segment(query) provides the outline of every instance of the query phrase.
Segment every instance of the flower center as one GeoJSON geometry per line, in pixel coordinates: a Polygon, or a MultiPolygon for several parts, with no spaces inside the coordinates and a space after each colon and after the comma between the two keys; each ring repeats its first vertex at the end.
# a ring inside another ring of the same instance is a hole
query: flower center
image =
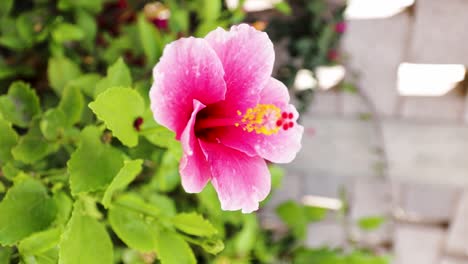
{"type": "Polygon", "coordinates": [[[248,132],[254,132],[258,134],[271,135],[278,133],[279,129],[287,130],[294,126],[294,113],[282,112],[280,108],[272,104],[259,104],[252,108],[248,108],[244,113],[238,110],[237,112],[238,118],[204,118],[197,121],[195,129],[197,131],[210,128],[228,126],[234,126],[239,127],[248,132]]]}

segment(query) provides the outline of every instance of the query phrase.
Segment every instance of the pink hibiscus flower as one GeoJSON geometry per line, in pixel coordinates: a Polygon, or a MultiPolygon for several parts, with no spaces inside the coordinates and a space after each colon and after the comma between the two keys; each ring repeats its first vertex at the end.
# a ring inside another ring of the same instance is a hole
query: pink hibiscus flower
{"type": "Polygon", "coordinates": [[[211,32],[204,38],[182,38],[166,46],[159,62],[153,70],[154,82],[150,92],[151,106],[155,120],[176,133],[176,139],[181,141],[184,153],[180,163],[180,171],[183,188],[188,192],[194,193],[200,192],[210,179],[217,192],[223,210],[241,210],[246,213],[258,210],[259,202],[265,199],[270,190],[270,174],[265,160],[278,163],[286,163],[292,161],[300,148],[303,127],[296,123],[298,114],[294,106],[289,104],[289,95],[287,89],[282,83],[271,77],[274,60],[274,52],[272,43],[266,34],[245,24],[233,26],[229,32],[219,28],[211,32]]]}

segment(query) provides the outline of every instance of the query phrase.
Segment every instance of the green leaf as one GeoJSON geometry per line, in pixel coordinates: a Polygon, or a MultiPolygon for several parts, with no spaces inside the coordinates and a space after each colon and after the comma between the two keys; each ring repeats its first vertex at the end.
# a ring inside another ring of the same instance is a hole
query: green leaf
{"type": "Polygon", "coordinates": [[[130,71],[127,66],[124,62],[122,58],[119,58],[113,65],[108,68],[107,72],[107,76],[98,82],[95,89],[94,93],[94,97],[95,97],[107,89],[113,87],[130,87],[132,84],[132,79],[130,71]]]}
{"type": "Polygon", "coordinates": [[[75,85],[71,85],[72,81],[66,86],[63,92],[61,100],[59,104],[58,108],[61,109],[66,116],[66,125],[70,126],[79,122],[83,111],[84,103],[84,98],[81,92],[79,87],[75,85]]]}
{"type": "Polygon", "coordinates": [[[113,258],[113,245],[104,225],[100,223],[95,219],[89,216],[85,215],[77,202],[75,206],[73,214],[60,241],[59,262],[61,264],[80,264],[84,263],[89,264],[110,264],[114,263],[113,258]]]}
{"type": "Polygon", "coordinates": [[[52,199],[47,194],[47,190],[42,184],[35,180],[29,179],[25,179],[17,183],[9,190],[0,205],[0,237],[0,244],[5,245],[12,245],[35,232],[43,230],[51,224],[56,215],[56,207],[52,199]]]}
{"type": "Polygon", "coordinates": [[[48,69],[47,71],[50,84],[53,89],[58,95],[62,94],[63,90],[69,81],[75,79],[81,75],[81,71],[78,65],[72,61],[65,57],[54,57],[49,59],[48,65],[48,69]]]}
{"type": "Polygon", "coordinates": [[[105,192],[102,200],[102,204],[107,208],[109,207],[113,194],[117,191],[126,188],[128,184],[130,184],[141,171],[142,169],[143,160],[139,159],[138,160],[124,161],[124,166],[122,167],[105,192]]]}
{"type": "Polygon", "coordinates": [[[173,153],[166,151],[163,157],[160,165],[152,181],[156,188],[158,190],[162,192],[169,192],[173,190],[178,186],[180,182],[179,169],[179,160],[175,157],[173,153]]]}
{"type": "Polygon", "coordinates": [[[169,217],[173,216],[177,213],[176,212],[175,200],[168,197],[168,196],[160,194],[153,192],[147,199],[150,203],[160,209],[161,213],[169,217]]]}
{"type": "Polygon", "coordinates": [[[123,165],[123,157],[121,152],[108,145],[103,144],[100,140],[101,133],[98,128],[90,126],[84,129],[81,134],[81,142],[76,151],[72,154],[70,159],[67,164],[70,177],[70,187],[73,195],[84,192],[89,192],[104,189],[107,185],[111,183],[113,179],[123,165]]]}
{"type": "MultiPolygon", "coordinates": [[[[0,18],[4,16],[8,15],[13,6],[14,2],[14,0],[2,0],[4,1],[0,1],[0,18]]],[[[1,260],[0,262],[1,264],[1,260]]]]}
{"type": "Polygon", "coordinates": [[[112,228],[119,238],[123,241],[130,247],[144,252],[153,251],[156,247],[156,232],[154,218],[153,220],[149,219],[138,210],[131,209],[133,208],[140,208],[141,201],[133,203],[132,200],[124,197],[118,200],[116,204],[112,205],[109,211],[109,222],[112,228]],[[128,199],[125,201],[122,199],[128,199]]]}
{"type": "Polygon", "coordinates": [[[138,24],[138,31],[140,40],[143,50],[145,54],[146,64],[149,65],[154,65],[159,57],[161,53],[161,49],[164,45],[159,32],[155,26],[149,22],[147,20],[143,13],[138,16],[137,26],[138,24]]]}
{"type": "Polygon", "coordinates": [[[67,120],[67,116],[65,114],[61,109],[57,109],[53,108],[48,110],[44,115],[40,123],[40,129],[44,137],[49,140],[54,140],[59,138],[63,136],[67,120]]]}
{"type": "MultiPolygon", "coordinates": [[[[157,125],[157,126],[149,128],[147,129],[151,129],[151,133],[145,133],[144,135],[148,141],[155,145],[159,147],[171,149],[171,148],[175,148],[176,146],[180,146],[180,142],[178,142],[175,138],[175,133],[163,126],[157,125]]],[[[143,131],[145,128],[145,124],[151,121],[153,117],[146,112],[145,113],[143,119],[144,120],[143,127],[143,131]]]]}
{"type": "Polygon", "coordinates": [[[380,216],[372,216],[370,217],[365,217],[358,220],[358,226],[363,230],[367,231],[371,231],[379,228],[386,220],[384,217],[380,216]]]}
{"type": "Polygon", "coordinates": [[[204,218],[196,213],[182,213],[175,216],[172,220],[172,222],[176,228],[185,233],[191,235],[205,237],[209,237],[217,234],[217,231],[209,221],[204,219],[204,218]]]}
{"type": "Polygon", "coordinates": [[[83,44],[85,44],[85,48],[91,49],[95,46],[93,46],[97,31],[97,27],[96,20],[93,15],[81,9],[77,9],[75,14],[76,20],[77,25],[81,28],[84,33],[84,39],[83,44]]]}
{"type": "Polygon", "coordinates": [[[312,263],[329,264],[350,264],[346,260],[342,253],[338,251],[325,248],[323,249],[302,249],[297,251],[294,257],[293,264],[308,264],[312,263]]]}
{"type": "Polygon", "coordinates": [[[52,32],[52,36],[55,42],[62,43],[70,41],[75,41],[82,40],[85,36],[85,32],[79,27],[75,25],[68,23],[60,23],[52,32]]]}
{"type": "Polygon", "coordinates": [[[96,100],[89,104],[89,106],[97,116],[100,119],[104,121],[106,125],[123,144],[129,147],[135,147],[138,143],[138,132],[133,125],[134,121],[143,114],[145,105],[143,100],[137,91],[129,88],[116,87],[108,89],[97,97],[96,100]]]}
{"type": "Polygon", "coordinates": [[[205,239],[201,242],[200,246],[206,251],[211,254],[217,254],[222,251],[225,247],[223,242],[221,239],[217,238],[208,238],[210,239],[205,239]]]}
{"type": "Polygon", "coordinates": [[[309,206],[305,206],[302,208],[304,208],[308,223],[309,222],[317,222],[323,220],[326,216],[328,211],[324,208],[309,206]]]}
{"type": "Polygon", "coordinates": [[[39,103],[39,99],[35,91],[29,86],[30,85],[20,81],[18,81],[11,84],[7,95],[0,96],[0,111],[4,119],[18,126],[23,127],[27,127],[33,118],[40,114],[41,112],[39,103]]]}
{"type": "Polygon", "coordinates": [[[300,238],[304,238],[306,234],[306,226],[308,222],[306,212],[302,206],[293,201],[288,201],[281,204],[276,210],[278,215],[281,219],[292,231],[294,235],[300,238]]]}
{"type": "Polygon", "coordinates": [[[79,77],[68,82],[67,86],[71,86],[78,87],[85,95],[90,97],[94,97],[94,93],[96,85],[97,82],[102,78],[99,74],[93,73],[88,73],[90,74],[86,74],[79,76],[79,77]]]}
{"type": "Polygon", "coordinates": [[[30,255],[36,255],[44,252],[56,246],[60,240],[60,236],[62,232],[61,228],[52,228],[54,229],[49,229],[41,232],[35,233],[28,237],[24,239],[19,243],[18,248],[20,254],[25,256],[30,255]]]}
{"type": "Polygon", "coordinates": [[[24,264],[54,264],[58,263],[58,256],[59,252],[58,247],[54,247],[54,248],[48,250],[42,253],[33,256],[31,255],[21,257],[24,262],[24,264]]]}
{"type": "Polygon", "coordinates": [[[292,14],[292,10],[289,4],[285,1],[280,1],[282,2],[279,2],[274,5],[275,9],[282,13],[286,15],[290,15],[292,14]]]}
{"type": "Polygon", "coordinates": [[[270,165],[269,168],[272,180],[271,181],[272,188],[276,188],[280,187],[281,183],[285,173],[284,169],[277,165],[270,165]]]}
{"type": "Polygon", "coordinates": [[[376,256],[371,254],[367,252],[358,251],[354,251],[348,256],[347,257],[347,264],[390,264],[390,258],[387,256],[376,256]]]}
{"type": "Polygon", "coordinates": [[[18,143],[12,150],[13,157],[17,160],[21,161],[28,164],[32,164],[40,160],[45,157],[52,152],[56,150],[58,145],[47,142],[43,137],[38,125],[34,125],[27,133],[19,139],[18,143]]]}
{"type": "Polygon", "coordinates": [[[57,4],[59,10],[68,11],[66,10],[75,9],[84,9],[90,12],[95,14],[100,12],[102,9],[102,5],[104,0],[78,0],[80,1],[72,0],[59,0],[57,4]]]}
{"type": "Polygon", "coordinates": [[[34,31],[34,26],[29,13],[22,13],[16,20],[16,28],[19,36],[22,40],[28,47],[32,46],[34,41],[34,37],[36,34],[34,31]]]}
{"type": "Polygon", "coordinates": [[[257,233],[259,232],[259,228],[257,220],[255,214],[251,214],[247,215],[243,215],[243,219],[244,221],[242,229],[235,237],[235,247],[238,254],[246,256],[253,248],[257,239],[257,233]]]}
{"type": "Polygon", "coordinates": [[[61,226],[64,226],[68,221],[73,208],[73,203],[70,197],[65,193],[61,191],[58,191],[53,197],[57,207],[57,215],[54,224],[61,226]]]}
{"type": "Polygon", "coordinates": [[[215,21],[220,17],[222,8],[222,1],[216,0],[199,0],[199,6],[203,6],[203,8],[196,8],[199,13],[202,23],[209,21],[215,21]]]}
{"type": "Polygon", "coordinates": [[[156,232],[156,252],[162,264],[179,264],[183,263],[185,264],[196,263],[196,260],[192,251],[188,244],[178,235],[172,231],[168,230],[161,229],[156,232]]]}
{"type": "Polygon", "coordinates": [[[8,247],[1,247],[0,245],[0,264],[10,264],[10,257],[13,251],[12,248],[8,247]]]}
{"type": "Polygon", "coordinates": [[[1,133],[0,140],[0,164],[4,164],[12,158],[11,149],[16,145],[18,141],[18,137],[15,131],[12,127],[10,123],[0,118],[0,129],[1,133]]]}
{"type": "Polygon", "coordinates": [[[1,169],[5,178],[11,181],[13,181],[16,176],[25,172],[23,172],[15,167],[12,162],[7,162],[9,163],[4,164],[2,168],[1,169]]]}

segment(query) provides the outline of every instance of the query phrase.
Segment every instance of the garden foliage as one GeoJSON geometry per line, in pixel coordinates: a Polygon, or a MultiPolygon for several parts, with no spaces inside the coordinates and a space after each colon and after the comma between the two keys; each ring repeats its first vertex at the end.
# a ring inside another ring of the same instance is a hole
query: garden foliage
{"type": "MultiPolygon", "coordinates": [[[[322,209],[305,207],[291,202],[280,206],[278,213],[292,232],[278,238],[273,232],[262,228],[256,215],[222,211],[214,189],[210,186],[198,195],[187,194],[181,189],[178,169],[181,149],[172,132],[154,122],[150,111],[148,93],[151,82],[151,69],[158,60],[166,44],[182,36],[195,35],[202,36],[216,27],[240,22],[245,17],[242,9],[227,11],[220,0],[167,1],[163,4],[147,5],[142,1],[67,0],[1,0],[0,8],[0,263],[88,263],[149,263],[158,262],[170,264],[195,263],[272,263],[282,260],[297,263],[344,263],[387,263],[364,252],[345,254],[339,251],[305,249],[302,245],[306,223],[322,219],[326,212],[322,209]],[[169,11],[170,17],[158,16],[169,11]]],[[[282,174],[281,169],[272,166],[273,186],[278,187],[282,174]]]]}

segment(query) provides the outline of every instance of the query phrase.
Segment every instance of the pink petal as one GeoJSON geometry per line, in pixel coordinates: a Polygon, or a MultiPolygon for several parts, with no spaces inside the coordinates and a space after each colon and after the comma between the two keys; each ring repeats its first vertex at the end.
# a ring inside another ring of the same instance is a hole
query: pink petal
{"type": "Polygon", "coordinates": [[[260,201],[264,200],[270,191],[271,184],[270,174],[265,161],[259,157],[250,157],[243,153],[220,144],[201,141],[200,144],[210,164],[212,176],[212,183],[217,192],[223,210],[237,210],[241,209],[243,213],[249,213],[258,209],[260,201]]]}
{"type": "MultiPolygon", "coordinates": [[[[251,156],[258,155],[270,161],[277,163],[288,163],[292,161],[301,147],[301,141],[304,129],[301,125],[295,123],[293,128],[286,130],[281,129],[277,134],[269,135],[257,134],[254,132],[247,132],[238,127],[226,127],[218,130],[217,135],[220,141],[225,145],[243,152],[251,156]]],[[[260,103],[265,104],[274,104],[279,107],[284,111],[293,113],[294,117],[292,121],[296,122],[299,115],[297,111],[293,105],[288,104],[289,96],[287,89],[283,84],[272,77],[261,93],[261,98],[260,103]]]]}
{"type": "Polygon", "coordinates": [[[275,56],[272,43],[266,33],[259,31],[245,23],[240,25],[231,27],[230,31],[228,32],[221,28],[219,28],[209,33],[205,38],[217,53],[223,65],[225,73],[224,78],[227,86],[226,101],[221,107],[235,113],[237,110],[244,111],[249,105],[256,104],[258,100],[258,94],[271,75],[275,56]]]}
{"type": "Polygon", "coordinates": [[[181,142],[184,153],[180,162],[179,170],[181,175],[181,179],[182,185],[186,192],[191,193],[198,193],[203,189],[211,177],[210,168],[200,147],[199,140],[195,137],[194,127],[197,113],[205,107],[205,106],[197,100],[193,100],[193,107],[194,109],[188,122],[181,136],[181,142]]]}
{"type": "Polygon", "coordinates": [[[186,126],[191,114],[193,110],[193,99],[196,99],[205,105],[207,105],[224,99],[226,91],[226,86],[223,78],[224,72],[221,62],[215,52],[211,47],[206,40],[194,38],[184,38],[173,42],[165,47],[163,55],[158,63],[153,70],[154,83],[150,91],[151,107],[156,121],[174,131],[178,139],[186,126]]]}

